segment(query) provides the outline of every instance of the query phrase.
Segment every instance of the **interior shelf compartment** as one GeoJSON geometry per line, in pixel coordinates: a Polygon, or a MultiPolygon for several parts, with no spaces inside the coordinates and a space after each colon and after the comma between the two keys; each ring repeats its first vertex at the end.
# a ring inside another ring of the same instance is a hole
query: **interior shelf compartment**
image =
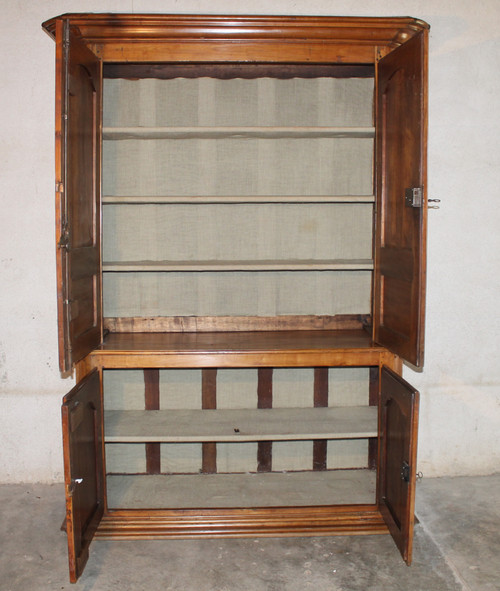
{"type": "Polygon", "coordinates": [[[229,474],[157,475],[107,475],[107,493],[109,508],[130,509],[221,508],[248,507],[368,504],[375,503],[376,472],[367,469],[349,470],[229,474]]]}
{"type": "Polygon", "coordinates": [[[242,260],[226,261],[126,261],[104,262],[101,269],[105,272],[171,272],[175,271],[182,272],[213,271],[294,271],[311,270],[320,271],[327,270],[331,271],[342,270],[373,270],[373,261],[369,259],[343,259],[339,260],[271,260],[249,261],[242,260]]]}
{"type": "Polygon", "coordinates": [[[187,442],[213,442],[282,441],[322,439],[349,439],[377,437],[377,408],[366,406],[352,407],[249,409],[197,410],[105,411],[105,442],[110,443],[119,443],[162,442],[166,443],[187,442]]]}
{"type": "Polygon", "coordinates": [[[124,204],[128,205],[137,204],[141,205],[152,204],[240,204],[268,203],[295,203],[299,204],[318,203],[374,203],[375,199],[374,195],[184,195],[162,195],[156,196],[138,195],[132,196],[104,195],[102,199],[103,204],[124,204]]]}
{"type": "Polygon", "coordinates": [[[181,127],[103,127],[103,140],[155,139],[216,139],[249,138],[276,139],[288,138],[292,139],[309,138],[373,138],[375,134],[375,127],[349,127],[303,126],[299,127],[285,126],[267,126],[263,127],[251,126],[185,126],[181,127]]]}

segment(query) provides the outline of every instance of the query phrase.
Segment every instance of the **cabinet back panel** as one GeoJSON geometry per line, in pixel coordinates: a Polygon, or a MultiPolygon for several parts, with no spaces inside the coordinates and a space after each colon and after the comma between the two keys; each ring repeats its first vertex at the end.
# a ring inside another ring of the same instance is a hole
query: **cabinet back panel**
{"type": "Polygon", "coordinates": [[[136,196],[183,195],[373,195],[373,138],[308,138],[260,139],[252,138],[204,139],[141,139],[105,140],[103,148],[103,195],[136,196]]]}
{"type": "Polygon", "coordinates": [[[210,205],[112,205],[104,207],[103,242],[103,261],[130,261],[153,260],[181,261],[194,260],[237,260],[338,259],[372,259],[371,227],[372,223],[372,204],[236,204],[210,205]]]}
{"type": "Polygon", "coordinates": [[[104,313],[105,317],[166,316],[252,316],[307,315],[370,314],[371,271],[280,271],[256,272],[195,272],[105,273],[103,278],[104,294],[104,313]]]}
{"type": "Polygon", "coordinates": [[[223,80],[203,77],[192,79],[180,78],[169,80],[145,79],[140,80],[104,79],[104,126],[212,126],[250,125],[299,126],[372,126],[374,81],[370,78],[322,78],[310,79],[295,78],[284,80],[269,78],[223,80]]]}
{"type": "MultiPolygon", "coordinates": [[[[103,194],[113,196],[232,196],[271,195],[288,196],[373,195],[373,138],[348,137],[246,138],[203,139],[190,136],[191,131],[181,139],[108,139],[103,142],[103,194]]],[[[372,259],[372,204],[260,204],[216,204],[105,205],[103,215],[103,248],[105,261],[259,261],[372,259]]],[[[196,127],[369,127],[373,125],[373,82],[372,78],[252,79],[179,79],[106,80],[104,92],[104,126],[109,127],[186,127],[196,132],[196,127]]],[[[152,316],[251,316],[370,314],[371,271],[282,271],[256,272],[137,272],[104,274],[104,315],[109,317],[152,316]]]]}
{"type": "MultiPolygon", "coordinates": [[[[272,371],[271,407],[276,408],[310,408],[314,406],[314,383],[315,377],[313,368],[280,368],[272,371]]],[[[258,405],[258,369],[218,369],[216,383],[216,406],[220,409],[256,409],[258,405]]],[[[160,409],[201,409],[202,370],[186,370],[162,369],[159,373],[159,387],[160,409]]],[[[104,398],[106,410],[145,410],[144,372],[140,370],[106,370],[104,374],[104,398]]],[[[328,406],[354,406],[367,405],[369,396],[369,368],[329,368],[328,373],[328,406]]],[[[202,467],[202,443],[168,443],[160,445],[161,473],[198,473],[202,467]]],[[[258,443],[217,443],[217,473],[256,472],[258,467],[258,443]]],[[[272,443],[272,471],[311,470],[313,465],[313,441],[281,441],[272,443]]],[[[146,473],[146,454],[145,443],[107,443],[106,448],[107,473],[146,473]]],[[[368,466],[368,441],[364,439],[352,440],[332,440],[327,443],[327,469],[360,468],[368,466]]]]}

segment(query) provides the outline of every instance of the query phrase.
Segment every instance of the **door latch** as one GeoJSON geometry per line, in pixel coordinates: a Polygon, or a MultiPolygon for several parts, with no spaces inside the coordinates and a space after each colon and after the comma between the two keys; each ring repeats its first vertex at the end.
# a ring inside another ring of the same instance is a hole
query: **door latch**
{"type": "Polygon", "coordinates": [[[423,206],[423,192],[421,187],[415,187],[411,188],[405,188],[405,202],[407,207],[420,208],[423,206]]]}
{"type": "MultiPolygon", "coordinates": [[[[421,187],[415,187],[411,188],[405,188],[405,203],[407,207],[418,208],[422,208],[424,203],[423,195],[423,191],[421,187]]],[[[439,203],[442,201],[439,199],[428,199],[427,202],[428,204],[433,203],[439,203]]],[[[428,209],[440,209],[439,205],[428,205],[428,209]]]]}

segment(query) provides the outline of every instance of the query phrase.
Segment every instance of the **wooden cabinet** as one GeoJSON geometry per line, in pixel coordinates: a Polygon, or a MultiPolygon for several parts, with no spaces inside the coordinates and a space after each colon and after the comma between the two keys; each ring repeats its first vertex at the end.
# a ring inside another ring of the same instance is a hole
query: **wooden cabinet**
{"type": "Polygon", "coordinates": [[[68,14],[43,23],[56,42],[56,219],[60,364],[63,375],[76,371],[78,384],[62,402],[70,575],[74,582],[83,571],[92,537],[124,539],[207,536],[356,534],[390,532],[408,565],[411,561],[415,477],[418,393],[401,378],[402,361],[422,366],[425,288],[427,24],[412,18],[355,18],[68,14]]]}

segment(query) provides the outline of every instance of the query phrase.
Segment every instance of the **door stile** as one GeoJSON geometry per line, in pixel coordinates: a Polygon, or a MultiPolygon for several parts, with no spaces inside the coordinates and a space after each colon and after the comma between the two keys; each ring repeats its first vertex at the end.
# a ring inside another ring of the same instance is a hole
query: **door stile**
{"type": "Polygon", "coordinates": [[[373,299],[373,339],[417,367],[423,366],[424,343],[427,209],[426,185],[427,117],[427,45],[428,31],[424,30],[378,61],[376,69],[376,200],[373,299]],[[421,197],[415,200],[409,198],[414,192],[421,197]]]}
{"type": "Polygon", "coordinates": [[[67,376],[71,373],[73,366],[101,342],[102,334],[100,208],[100,192],[102,92],[102,63],[70,29],[70,20],[62,19],[56,23],[56,137],[55,141],[56,185],[56,246],[58,307],[59,327],[59,357],[61,372],[67,376]]]}
{"type": "Polygon", "coordinates": [[[398,374],[384,366],[380,373],[379,445],[379,465],[377,501],[382,516],[405,562],[410,566],[412,559],[415,499],[419,393],[398,374]]]}
{"type": "Polygon", "coordinates": [[[71,582],[75,582],[82,573],[88,558],[90,544],[104,513],[105,497],[104,487],[105,483],[103,456],[103,432],[101,376],[99,370],[94,370],[81,381],[64,397],[62,407],[63,445],[66,503],[66,527],[68,542],[68,557],[71,582]]]}

